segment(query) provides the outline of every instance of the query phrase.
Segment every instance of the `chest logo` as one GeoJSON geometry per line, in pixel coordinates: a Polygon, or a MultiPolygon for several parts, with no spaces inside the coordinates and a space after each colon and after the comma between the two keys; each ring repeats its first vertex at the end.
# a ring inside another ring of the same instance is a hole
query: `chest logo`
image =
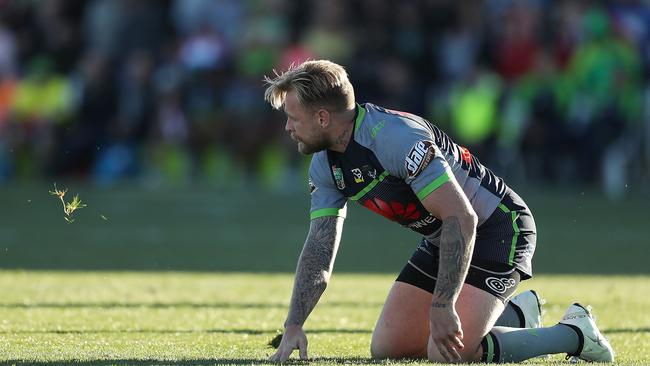
{"type": "Polygon", "coordinates": [[[340,168],[333,164],[332,168],[333,174],[337,188],[341,190],[345,189],[345,184],[342,171],[341,168],[340,168]]]}
{"type": "Polygon", "coordinates": [[[405,160],[405,166],[408,173],[408,177],[412,178],[416,176],[429,164],[432,159],[434,155],[433,143],[427,140],[423,140],[417,142],[411,149],[408,153],[405,160]]]}
{"type": "Polygon", "coordinates": [[[376,179],[377,175],[377,170],[369,165],[365,165],[361,167],[361,172],[366,175],[371,179],[376,179]]]}
{"type": "Polygon", "coordinates": [[[355,183],[363,183],[364,181],[363,175],[361,169],[357,168],[353,169],[352,168],[351,172],[353,175],[355,183]]]}

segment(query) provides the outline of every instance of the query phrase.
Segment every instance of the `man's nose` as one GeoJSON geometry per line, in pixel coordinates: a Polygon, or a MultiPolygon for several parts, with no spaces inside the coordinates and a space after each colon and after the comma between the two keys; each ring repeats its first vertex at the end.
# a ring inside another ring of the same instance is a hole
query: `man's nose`
{"type": "Polygon", "coordinates": [[[292,131],[292,127],[290,121],[290,120],[288,117],[285,125],[285,131],[290,132],[292,131]]]}

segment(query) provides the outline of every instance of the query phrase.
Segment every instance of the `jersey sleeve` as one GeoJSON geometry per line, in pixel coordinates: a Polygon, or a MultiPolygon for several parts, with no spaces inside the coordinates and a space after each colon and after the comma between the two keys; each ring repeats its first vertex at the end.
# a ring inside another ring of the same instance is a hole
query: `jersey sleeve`
{"type": "Polygon", "coordinates": [[[309,184],[311,199],[310,219],[313,219],[326,216],[336,216],[345,218],[347,209],[346,205],[347,201],[346,197],[336,189],[331,173],[329,171],[329,166],[325,153],[321,152],[313,155],[309,171],[309,184]]]}
{"type": "Polygon", "coordinates": [[[418,198],[422,200],[453,177],[451,169],[439,148],[434,142],[434,138],[431,132],[420,123],[408,118],[400,118],[387,123],[384,129],[377,136],[375,149],[378,158],[388,173],[404,180],[412,189],[418,198]]]}

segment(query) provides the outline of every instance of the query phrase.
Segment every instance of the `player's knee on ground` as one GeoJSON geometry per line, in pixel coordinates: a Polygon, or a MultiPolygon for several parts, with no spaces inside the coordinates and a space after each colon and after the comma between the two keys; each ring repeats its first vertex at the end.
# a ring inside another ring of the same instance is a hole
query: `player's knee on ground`
{"type": "Polygon", "coordinates": [[[407,343],[405,339],[397,339],[378,333],[375,331],[372,337],[370,349],[370,354],[373,359],[389,359],[412,358],[423,358],[426,354],[425,346],[420,346],[414,345],[412,341],[407,343]]]}
{"type": "Polygon", "coordinates": [[[370,350],[371,358],[376,359],[383,359],[390,358],[389,354],[386,349],[385,345],[380,345],[378,341],[376,341],[374,336],[373,336],[370,347],[370,350]]]}
{"type": "Polygon", "coordinates": [[[386,341],[385,337],[377,334],[377,332],[373,332],[370,348],[370,354],[373,359],[379,359],[396,358],[397,351],[395,346],[391,346],[390,342],[386,341]]]}

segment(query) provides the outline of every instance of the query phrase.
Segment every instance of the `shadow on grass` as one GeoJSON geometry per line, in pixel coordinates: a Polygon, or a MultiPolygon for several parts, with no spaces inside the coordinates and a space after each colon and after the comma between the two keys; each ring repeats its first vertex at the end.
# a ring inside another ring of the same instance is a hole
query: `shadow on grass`
{"type": "MultiPolygon", "coordinates": [[[[108,329],[45,329],[43,330],[6,330],[0,331],[0,334],[106,334],[110,333],[117,334],[130,334],[147,333],[162,334],[207,333],[238,334],[253,335],[272,334],[276,334],[279,330],[243,329],[199,329],[195,330],[189,329],[126,329],[122,330],[108,329]]],[[[321,334],[334,333],[357,334],[370,334],[373,330],[365,329],[344,329],[325,328],[321,329],[306,330],[306,334],[321,334]]]]}
{"type": "MultiPolygon", "coordinates": [[[[82,366],[97,365],[95,366],[125,365],[143,366],[146,365],[158,366],[167,365],[188,366],[211,365],[256,365],[260,364],[269,365],[279,365],[264,359],[220,359],[217,358],[213,359],[164,360],[148,359],[128,359],[84,360],[42,361],[16,360],[11,360],[0,362],[0,365],[12,365],[21,366],[25,365],[42,366],[65,366],[69,365],[82,366]]],[[[291,360],[283,363],[283,365],[308,365],[312,362],[320,362],[324,363],[348,365],[353,364],[371,364],[384,365],[393,363],[396,361],[379,360],[368,358],[355,357],[347,358],[338,358],[320,357],[311,359],[308,362],[299,360],[291,360]]],[[[400,363],[421,362],[421,360],[399,360],[400,363]]]]}
{"type": "MultiPolygon", "coordinates": [[[[259,309],[282,308],[288,308],[288,304],[272,303],[238,303],[226,302],[204,303],[180,302],[162,303],[80,303],[70,302],[72,303],[0,303],[0,308],[18,308],[26,309],[49,308],[61,309],[74,308],[98,308],[102,309],[111,308],[154,308],[158,309],[187,307],[188,308],[204,308],[227,309],[259,309]]],[[[352,307],[367,306],[369,307],[382,306],[384,303],[376,302],[371,303],[365,302],[343,301],[326,301],[319,305],[321,307],[352,307]]]]}
{"type": "Polygon", "coordinates": [[[650,328],[648,327],[644,327],[646,328],[621,328],[603,329],[602,332],[606,334],[627,333],[650,333],[650,328]]]}

